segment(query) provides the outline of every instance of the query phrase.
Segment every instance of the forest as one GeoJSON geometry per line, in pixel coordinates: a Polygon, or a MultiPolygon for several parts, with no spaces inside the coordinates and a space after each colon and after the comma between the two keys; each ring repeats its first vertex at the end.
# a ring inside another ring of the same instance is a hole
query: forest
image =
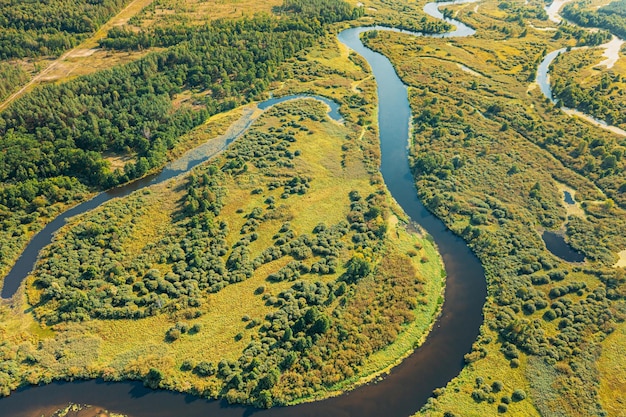
{"type": "Polygon", "coordinates": [[[16,87],[24,83],[28,78],[28,73],[19,66],[6,63],[0,63],[0,100],[2,100],[8,96],[16,87]]]}
{"type": "Polygon", "coordinates": [[[583,27],[598,27],[608,30],[615,35],[622,38],[626,38],[626,1],[622,0],[618,0],[592,11],[587,8],[589,1],[577,2],[565,5],[561,13],[564,17],[583,27]]]}
{"type": "Polygon", "coordinates": [[[14,58],[35,57],[51,55],[59,55],[63,52],[75,46],[88,34],[93,32],[123,7],[129,1],[125,0],[52,0],[43,2],[36,0],[3,0],[0,4],[0,59],[4,60],[14,58]]]}
{"type": "MultiPolygon", "coordinates": [[[[60,200],[45,190],[53,183],[66,202],[79,198],[85,188],[93,190],[106,189],[142,176],[164,164],[171,149],[176,146],[179,137],[204,121],[208,115],[227,110],[261,96],[272,80],[282,79],[280,64],[314,42],[324,31],[322,23],[309,19],[305,9],[302,16],[294,13],[290,18],[278,20],[266,15],[248,19],[221,21],[199,29],[188,30],[189,39],[176,38],[168,51],[153,53],[138,61],[59,84],[46,85],[15,101],[0,116],[0,129],[3,139],[0,145],[0,210],[4,232],[8,236],[23,235],[22,224],[32,224],[41,214],[40,210],[60,200]],[[185,89],[206,93],[194,109],[189,106],[174,107],[171,100],[185,89]],[[112,170],[103,154],[126,155],[130,160],[123,167],[112,170]]],[[[0,262],[6,265],[12,258],[23,241],[6,238],[0,241],[0,262]]],[[[346,19],[352,16],[352,10],[338,8],[338,14],[329,14],[328,19],[346,19]]],[[[323,7],[325,2],[319,1],[316,6],[323,7]]]]}

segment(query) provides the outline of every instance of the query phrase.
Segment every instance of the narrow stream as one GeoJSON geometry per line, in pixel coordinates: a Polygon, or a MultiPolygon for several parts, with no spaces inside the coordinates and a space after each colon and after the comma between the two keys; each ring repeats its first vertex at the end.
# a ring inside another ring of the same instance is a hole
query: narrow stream
{"type": "MultiPolygon", "coordinates": [[[[560,234],[548,231],[544,231],[541,236],[547,248],[551,253],[560,258],[569,262],[580,262],[584,261],[584,255],[571,247],[560,234]]],[[[551,64],[559,55],[568,51],[565,47],[551,52],[546,55],[539,65],[536,76],[536,81],[539,86],[542,93],[553,104],[557,104],[557,100],[554,98],[550,83],[549,69],[551,64]]],[[[609,125],[604,121],[575,109],[563,107],[560,109],[570,116],[577,116],[601,128],[622,136],[626,136],[626,131],[615,126],[609,125]]],[[[606,65],[608,69],[612,67],[619,57],[619,49],[624,41],[613,35],[611,41],[597,47],[605,49],[605,54],[607,58],[596,66],[606,65]]],[[[546,11],[553,22],[559,23],[562,19],[559,13],[560,9],[571,0],[555,0],[552,4],[546,7],[546,11]]],[[[569,204],[575,203],[569,192],[565,191],[565,201],[569,204]]],[[[579,49],[581,48],[570,48],[569,51],[579,49]]]]}
{"type": "MultiPolygon", "coordinates": [[[[539,86],[542,93],[547,98],[555,105],[557,102],[553,95],[551,88],[549,74],[550,65],[559,55],[568,51],[565,47],[551,52],[546,55],[539,65],[536,76],[536,81],[539,86]]],[[[560,108],[567,114],[571,116],[577,116],[601,128],[622,136],[626,136],[626,131],[615,126],[609,125],[604,121],[582,112],[578,110],[565,107],[560,108]]],[[[563,5],[572,0],[555,0],[546,10],[552,16],[557,16],[560,20],[559,10],[563,5]]],[[[605,44],[597,46],[604,49],[607,54],[610,50],[614,52],[616,45],[620,45],[625,41],[613,36],[611,40],[605,44]]],[[[611,67],[617,59],[614,54],[597,65],[604,65],[611,67]]],[[[581,47],[569,48],[569,51],[580,49],[581,47]]],[[[561,21],[550,18],[556,22],[561,21]]],[[[619,54],[619,46],[617,52],[619,54]]]]}
{"type": "MultiPolygon", "coordinates": [[[[479,261],[460,238],[451,233],[442,222],[425,209],[418,199],[408,160],[409,123],[411,116],[406,87],[401,81],[387,58],[364,47],[359,38],[360,33],[370,30],[389,30],[386,28],[363,27],[345,30],[339,34],[339,40],[365,58],[371,67],[378,85],[380,134],[382,157],[381,171],[389,190],[408,215],[428,231],[434,239],[444,262],[447,274],[445,298],[441,314],[423,345],[401,363],[379,382],[361,386],[341,396],[295,406],[262,410],[239,406],[230,406],[224,401],[210,401],[179,393],[150,390],[135,382],[121,382],[109,383],[97,381],[53,383],[39,387],[29,387],[18,390],[0,401],[0,417],[35,417],[45,408],[70,402],[91,404],[134,417],[185,416],[189,417],[274,416],[313,416],[406,417],[418,411],[432,394],[434,389],[445,385],[461,371],[464,365],[464,355],[470,351],[483,320],[482,309],[486,295],[486,285],[484,271],[479,261]]],[[[446,20],[457,26],[456,31],[435,37],[466,36],[474,33],[473,29],[453,20],[446,20]]],[[[437,8],[454,2],[427,4],[424,10],[435,17],[442,17],[437,8]]],[[[33,263],[36,257],[35,253],[28,256],[33,263]]],[[[464,0],[453,3],[468,3],[464,0]]]]}

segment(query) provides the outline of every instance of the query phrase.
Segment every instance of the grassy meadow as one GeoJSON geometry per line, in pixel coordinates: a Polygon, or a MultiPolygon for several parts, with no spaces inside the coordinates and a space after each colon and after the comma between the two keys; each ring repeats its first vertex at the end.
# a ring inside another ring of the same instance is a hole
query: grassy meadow
{"type": "MultiPolygon", "coordinates": [[[[617,349],[624,320],[623,270],[612,268],[624,246],[623,168],[600,172],[607,153],[621,148],[624,140],[561,112],[545,101],[534,82],[537,65],[547,51],[579,44],[579,35],[569,29],[537,30],[552,26],[541,17],[543,3],[483,2],[449,7],[453,15],[478,30],[476,36],[453,39],[427,39],[380,31],[367,39],[368,45],[389,57],[410,90],[409,94],[413,112],[412,164],[420,196],[426,205],[469,243],[485,266],[489,289],[485,311],[486,319],[473,351],[466,356],[467,367],[446,388],[439,390],[419,414],[428,416],[539,415],[619,415],[615,394],[622,378],[608,366],[618,367],[617,349]],[[587,257],[583,264],[568,264],[548,252],[540,238],[543,229],[556,231],[587,257]],[[571,207],[563,201],[563,187],[575,191],[576,207],[571,207]],[[582,318],[601,312],[608,314],[600,321],[582,318]],[[605,155],[597,151],[595,139],[604,146],[605,155]],[[560,289],[566,288],[581,288],[566,294],[560,289]]],[[[555,65],[564,77],[585,77],[598,83],[598,67],[591,74],[587,68],[601,60],[593,48],[565,54],[555,65]],[[579,66],[581,56],[595,56],[579,66]]],[[[625,58],[620,58],[612,71],[619,74],[625,58]]],[[[620,86],[612,86],[612,94],[620,95],[620,86]]]]}
{"type": "MultiPolygon", "coordinates": [[[[328,119],[324,105],[310,99],[284,103],[262,113],[245,135],[214,160],[179,178],[144,190],[71,220],[46,251],[18,297],[0,305],[0,386],[4,395],[21,384],[73,378],[139,379],[147,385],[267,407],[334,395],[382,374],[413,350],[424,338],[438,311],[445,275],[437,251],[426,237],[407,228],[408,220],[386,191],[379,172],[375,82],[365,61],[341,46],[331,32],[280,65],[268,89],[276,96],[300,93],[320,94],[341,103],[342,123],[328,119]]],[[[539,61],[551,50],[581,46],[556,59],[551,82],[562,85],[571,79],[580,86],[579,95],[604,92],[590,107],[620,123],[626,59],[622,55],[611,69],[596,65],[604,59],[587,30],[548,21],[541,1],[486,1],[446,7],[446,13],[476,29],[474,37],[434,39],[381,31],[365,39],[366,45],[388,57],[407,86],[413,114],[410,160],[421,201],[469,244],[485,268],[488,287],[484,324],[460,375],[436,392],[418,415],[433,417],[505,415],[536,416],[623,415],[626,274],[616,263],[626,247],[626,139],[566,114],[544,98],[534,80],[539,61]],[[544,231],[556,232],[585,257],[585,262],[569,263],[549,253],[540,237],[544,231]],[[564,202],[564,189],[575,195],[575,205],[564,202]]],[[[184,25],[198,28],[216,19],[236,19],[276,11],[281,2],[155,0],[134,11],[124,27],[135,33],[184,25]]],[[[438,34],[451,28],[423,14],[424,1],[367,1],[349,3],[362,8],[364,15],[357,20],[332,26],[332,33],[350,25],[377,23],[438,34]]],[[[222,133],[251,107],[234,106],[186,133],[168,154],[171,158],[222,133]]],[[[108,50],[77,58],[76,75],[93,70],[144,56],[149,50],[108,50]]],[[[173,109],[201,107],[211,93],[197,88],[171,93],[173,109]]],[[[24,224],[10,255],[14,256],[37,227],[24,224]]],[[[39,209],[42,224],[63,204],[39,209]]],[[[76,187],[65,203],[84,197],[90,190],[76,187]]],[[[125,155],[112,153],[107,163],[123,166],[125,155]]]]}
{"type": "MultiPolygon", "coordinates": [[[[342,106],[343,123],[328,119],[325,106],[310,99],[284,103],[264,112],[241,139],[214,161],[186,175],[139,192],[71,220],[44,254],[21,296],[2,307],[3,359],[16,367],[3,383],[3,393],[23,382],[43,382],[59,378],[143,379],[147,385],[268,406],[266,393],[255,388],[258,378],[279,371],[285,374],[268,390],[275,405],[321,396],[367,381],[399,361],[421,342],[437,314],[445,276],[438,253],[426,237],[407,228],[407,218],[386,193],[377,170],[379,153],[376,132],[374,85],[359,60],[346,54],[331,37],[304,56],[317,75],[292,60],[283,67],[297,79],[273,85],[276,93],[316,92],[346,104],[342,106]],[[243,269],[251,271],[243,280],[234,267],[225,280],[203,290],[202,278],[193,268],[183,273],[165,249],[180,242],[205,252],[221,246],[228,261],[244,246],[243,269]],[[325,228],[342,231],[328,237],[332,256],[313,246],[313,254],[281,255],[271,261],[255,261],[273,248],[290,251],[282,242],[313,238],[325,228]],[[274,318],[286,308],[317,316],[320,330],[295,331],[291,342],[274,318]],[[288,344],[278,353],[270,349],[254,375],[249,373],[247,351],[259,341],[280,336],[288,344]],[[340,329],[344,343],[329,357],[319,357],[302,347],[300,362],[286,366],[283,357],[299,343],[336,344],[340,329]],[[217,205],[205,212],[192,203],[190,181],[207,185],[207,173],[216,180],[203,193],[217,205]],[[122,309],[118,298],[141,294],[149,276],[170,289],[158,296],[130,297],[122,309]],[[357,347],[352,339],[360,332],[377,332],[380,325],[382,340],[372,334],[369,342],[357,347]],[[308,298],[318,293],[309,304],[290,305],[294,288],[308,298]],[[293,262],[303,264],[294,278],[278,279],[276,273],[290,273],[293,262]],[[201,229],[220,234],[219,240],[204,241],[201,229]],[[256,143],[271,137],[288,139],[257,148],[256,143]],[[324,361],[337,363],[338,372],[322,369],[324,361]],[[384,295],[387,301],[372,309],[371,301],[384,295]],[[219,224],[224,233],[196,226],[219,224]],[[352,272],[352,263],[368,268],[366,273],[352,272]],[[304,374],[304,381],[292,382],[294,373],[304,374]],[[74,283],[67,270],[83,277],[74,283]],[[350,104],[356,97],[364,98],[358,107],[350,104]],[[57,260],[72,258],[58,270],[57,260]],[[310,362],[308,373],[298,367],[310,362]],[[162,311],[155,310],[152,303],[158,303],[162,311]]],[[[181,140],[173,155],[224,132],[243,112],[238,108],[212,117],[181,140]]]]}

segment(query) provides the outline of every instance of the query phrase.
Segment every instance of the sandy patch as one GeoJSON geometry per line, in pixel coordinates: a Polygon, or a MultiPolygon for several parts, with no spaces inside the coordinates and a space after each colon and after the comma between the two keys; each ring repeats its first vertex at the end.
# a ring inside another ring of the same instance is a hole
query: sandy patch
{"type": "Polygon", "coordinates": [[[458,63],[457,62],[457,66],[463,71],[472,75],[479,77],[483,77],[483,75],[462,64],[458,63]]]}
{"type": "Polygon", "coordinates": [[[135,158],[130,155],[116,155],[112,153],[108,155],[105,154],[103,158],[110,163],[110,168],[113,172],[116,169],[120,169],[123,171],[125,164],[129,162],[135,162],[135,158]]]}
{"type": "Polygon", "coordinates": [[[614,267],[618,268],[619,267],[626,268],[626,250],[624,250],[618,253],[619,259],[615,265],[614,263],[614,267]]]}
{"type": "Polygon", "coordinates": [[[365,81],[370,79],[374,76],[371,75],[367,77],[360,80],[355,81],[351,83],[351,90],[356,93],[360,93],[362,91],[359,89],[359,85],[365,81]]]}
{"type": "Polygon", "coordinates": [[[80,48],[82,49],[76,49],[72,50],[70,54],[68,54],[67,58],[82,57],[86,57],[90,56],[95,53],[97,49],[96,48],[92,48],[88,49],[80,48]]]}
{"type": "Polygon", "coordinates": [[[573,215],[582,218],[586,218],[585,212],[581,206],[580,203],[576,197],[576,191],[572,188],[566,184],[555,181],[557,187],[560,193],[561,197],[561,203],[566,210],[568,216],[573,215]],[[565,201],[565,193],[567,191],[571,195],[575,202],[574,204],[570,204],[565,201]]]}
{"type": "Polygon", "coordinates": [[[603,56],[607,58],[595,66],[606,66],[607,69],[611,69],[614,65],[619,59],[619,53],[621,48],[625,41],[613,35],[612,40],[607,43],[600,46],[600,47],[604,48],[603,56]]]}
{"type": "Polygon", "coordinates": [[[555,23],[560,23],[562,19],[559,14],[560,9],[566,4],[573,0],[554,0],[546,9],[548,16],[549,20],[555,23]]]}

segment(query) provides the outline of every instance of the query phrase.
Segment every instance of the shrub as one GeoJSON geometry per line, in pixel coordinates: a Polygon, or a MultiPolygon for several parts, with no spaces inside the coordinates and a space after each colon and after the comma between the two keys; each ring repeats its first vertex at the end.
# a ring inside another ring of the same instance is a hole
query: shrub
{"type": "Polygon", "coordinates": [[[521,401],[525,399],[526,398],[526,394],[524,390],[520,389],[517,389],[513,392],[512,396],[512,400],[515,401],[521,401]]]}
{"type": "Polygon", "coordinates": [[[491,386],[494,393],[495,391],[496,393],[501,391],[503,387],[503,383],[500,381],[494,381],[491,386]]]}
{"type": "Polygon", "coordinates": [[[214,365],[209,362],[203,361],[199,363],[193,368],[193,373],[194,373],[199,376],[203,377],[207,377],[215,374],[216,370],[214,365]]]}
{"type": "Polygon", "coordinates": [[[189,371],[193,369],[193,365],[190,360],[186,360],[181,364],[180,369],[183,371],[189,371]]]}
{"type": "Polygon", "coordinates": [[[181,335],[181,331],[177,328],[174,327],[174,328],[169,329],[166,334],[166,340],[170,342],[171,342],[175,341],[179,339],[181,335]]]}
{"type": "Polygon", "coordinates": [[[554,320],[557,316],[556,312],[554,310],[550,309],[545,312],[543,316],[544,320],[549,321],[554,320]]]}
{"type": "Polygon", "coordinates": [[[144,380],[144,385],[150,388],[154,389],[158,388],[160,382],[163,378],[162,372],[155,368],[151,368],[144,380]]]}
{"type": "Polygon", "coordinates": [[[473,401],[480,402],[484,401],[487,399],[487,395],[483,390],[477,389],[472,392],[471,397],[475,400],[473,401]]]}

